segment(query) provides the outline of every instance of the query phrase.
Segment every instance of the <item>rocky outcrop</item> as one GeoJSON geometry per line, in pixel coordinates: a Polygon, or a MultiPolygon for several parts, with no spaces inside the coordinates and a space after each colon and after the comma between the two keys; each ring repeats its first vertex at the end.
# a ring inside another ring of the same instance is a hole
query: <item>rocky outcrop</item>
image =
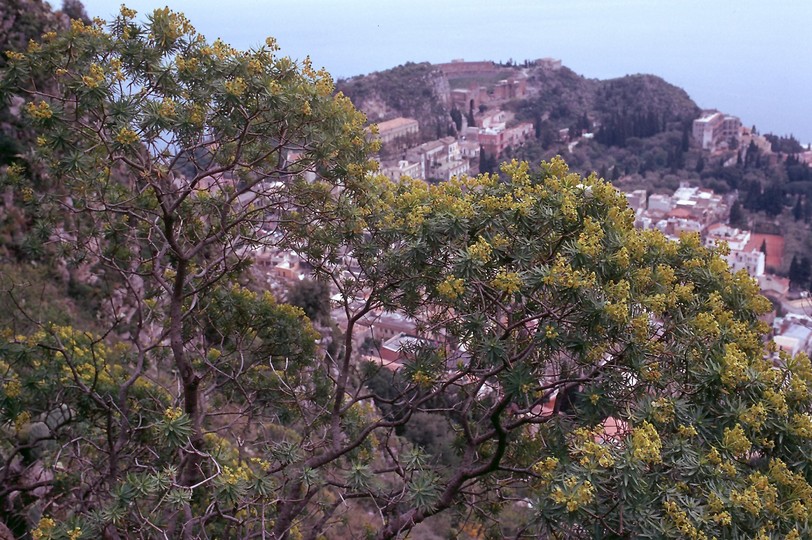
{"type": "Polygon", "coordinates": [[[360,76],[338,82],[337,88],[349,97],[357,108],[366,114],[371,124],[401,116],[416,119],[420,126],[420,140],[425,141],[434,139],[447,135],[452,122],[449,114],[451,89],[448,80],[442,71],[427,63],[409,63],[392,69],[364,76],[360,76]]]}

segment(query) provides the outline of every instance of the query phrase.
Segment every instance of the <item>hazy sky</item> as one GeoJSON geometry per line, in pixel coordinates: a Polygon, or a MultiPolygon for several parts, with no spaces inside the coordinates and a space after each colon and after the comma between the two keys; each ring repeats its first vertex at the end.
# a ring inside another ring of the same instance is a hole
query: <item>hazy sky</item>
{"type": "MultiPolygon", "coordinates": [[[[143,14],[168,4],[172,9],[184,12],[199,31],[212,40],[217,37],[241,49],[262,43],[266,36],[275,36],[285,54],[300,59],[309,54],[317,67],[325,66],[336,78],[385,69],[410,61],[444,62],[456,57],[471,60],[521,60],[552,56],[585,77],[607,78],[636,73],[652,73],[684,88],[701,107],[718,109],[740,116],[745,124],[756,124],[760,130],[795,135],[805,143],[812,141],[812,0],[520,0],[497,6],[493,0],[340,0],[282,0],[178,1],[132,0],[126,4],[143,14]]],[[[108,17],[118,11],[118,3],[104,0],[83,0],[90,16],[108,17]]]]}

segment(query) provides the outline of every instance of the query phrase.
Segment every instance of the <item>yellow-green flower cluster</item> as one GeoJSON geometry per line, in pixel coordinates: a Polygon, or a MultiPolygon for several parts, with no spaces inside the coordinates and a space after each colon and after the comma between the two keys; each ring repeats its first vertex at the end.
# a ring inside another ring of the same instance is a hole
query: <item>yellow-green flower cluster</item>
{"type": "Polygon", "coordinates": [[[411,380],[417,385],[421,387],[429,387],[433,385],[434,381],[433,377],[424,370],[416,370],[411,376],[411,380]]]}
{"type": "Polygon", "coordinates": [[[191,57],[187,58],[179,56],[175,60],[176,65],[179,72],[185,74],[192,73],[197,70],[199,65],[199,61],[196,57],[191,57]]]}
{"type": "Polygon", "coordinates": [[[808,413],[803,413],[799,414],[796,414],[791,417],[790,428],[792,433],[797,436],[806,439],[812,439],[812,416],[808,413]]]}
{"type": "Polygon", "coordinates": [[[777,391],[771,388],[767,388],[764,392],[763,399],[772,409],[777,415],[783,417],[788,415],[788,407],[785,395],[782,391],[777,391]]]}
{"type": "Polygon", "coordinates": [[[103,35],[102,25],[98,24],[99,19],[94,19],[94,24],[90,25],[85,24],[81,19],[72,19],[70,26],[70,32],[74,35],[78,36],[82,35],[86,35],[94,37],[98,37],[103,35]]]}
{"type": "Polygon", "coordinates": [[[729,388],[733,388],[747,380],[747,371],[748,364],[747,355],[734,343],[730,343],[725,345],[725,353],[722,362],[721,380],[723,385],[729,388]]]}
{"type": "Polygon", "coordinates": [[[569,288],[590,287],[596,283],[597,279],[596,273],[572,268],[568,261],[561,255],[557,255],[553,262],[553,265],[550,267],[548,275],[544,277],[543,282],[547,285],[554,285],[569,288]]]}
{"type": "Polygon", "coordinates": [[[789,379],[789,388],[786,393],[787,398],[792,401],[802,401],[808,398],[808,386],[806,382],[798,376],[794,375],[789,379]]]}
{"type": "Polygon", "coordinates": [[[618,324],[624,323],[627,319],[629,314],[628,305],[624,302],[612,303],[614,302],[609,302],[604,306],[604,310],[608,317],[614,322],[618,324]]]}
{"type": "Polygon", "coordinates": [[[14,427],[16,433],[20,433],[23,429],[31,420],[31,415],[29,411],[23,411],[14,418],[14,427]]]}
{"type": "Polygon", "coordinates": [[[596,431],[585,428],[579,428],[573,432],[574,439],[572,445],[572,454],[579,459],[579,464],[584,467],[589,469],[602,468],[608,468],[613,466],[615,461],[608,447],[599,443],[595,442],[596,437],[600,435],[596,431]]]}
{"type": "Polygon", "coordinates": [[[694,525],[686,512],[680,509],[676,502],[666,500],[663,504],[666,513],[684,537],[693,540],[708,540],[708,536],[694,525]]]}
{"type": "Polygon", "coordinates": [[[116,132],[115,140],[120,144],[125,145],[130,145],[138,142],[139,138],[137,133],[131,129],[127,127],[123,127],[116,132]]]}
{"type": "Polygon", "coordinates": [[[790,511],[794,518],[801,521],[809,518],[812,511],[812,488],[805,478],[802,474],[791,471],[785,463],[779,459],[774,459],[770,461],[768,473],[770,479],[789,491],[797,500],[793,501],[790,511]]]}
{"type": "Polygon", "coordinates": [[[137,11],[133,9],[127,8],[123,3],[120,7],[120,16],[126,19],[132,19],[137,15],[137,11]]]}
{"type": "Polygon", "coordinates": [[[22,387],[19,380],[16,375],[12,375],[9,381],[5,382],[3,385],[3,391],[6,397],[13,398],[19,397],[22,390],[22,387]]]}
{"type": "Polygon", "coordinates": [[[577,245],[581,252],[591,257],[595,257],[599,254],[601,250],[604,233],[600,223],[588,216],[584,220],[583,230],[579,235],[577,245]]]}
{"type": "Polygon", "coordinates": [[[30,102],[26,104],[26,111],[29,115],[35,119],[42,120],[49,119],[53,117],[53,112],[48,102],[42,101],[37,102],[39,103],[30,102]]]}
{"type": "Polygon", "coordinates": [[[521,290],[522,284],[522,278],[518,273],[505,271],[504,269],[500,269],[495,277],[490,282],[491,286],[509,295],[511,295],[521,290]]]}
{"type": "Polygon", "coordinates": [[[13,61],[20,61],[26,58],[24,54],[17,51],[10,50],[6,50],[5,53],[8,60],[13,61]]]}
{"type": "Polygon", "coordinates": [[[629,327],[634,338],[638,342],[646,342],[649,336],[649,319],[646,313],[635,317],[629,322],[629,327]]]}
{"type": "Polygon", "coordinates": [[[195,103],[189,110],[189,121],[196,126],[201,127],[205,121],[206,116],[205,113],[205,109],[201,106],[195,103]]]}
{"type": "Polygon", "coordinates": [[[659,399],[658,399],[651,402],[651,416],[656,422],[663,423],[667,423],[674,419],[675,408],[672,400],[668,398],[664,397],[659,399]]]}
{"type": "Polygon", "coordinates": [[[545,326],[544,331],[545,338],[549,340],[553,340],[557,338],[559,334],[555,327],[549,324],[545,326]]]}
{"type": "Polygon", "coordinates": [[[99,87],[104,81],[105,75],[103,68],[95,63],[90,66],[88,74],[82,76],[82,81],[85,86],[91,89],[95,89],[99,87]]]}
{"type": "Polygon", "coordinates": [[[653,313],[657,315],[663,315],[668,307],[672,304],[672,298],[665,294],[661,293],[655,293],[657,294],[648,295],[642,298],[642,304],[653,313]]]}
{"type": "Polygon", "coordinates": [[[327,96],[331,95],[335,88],[334,83],[330,75],[326,71],[320,70],[318,73],[317,71],[318,77],[315,84],[316,93],[321,96],[327,96]]]}
{"type": "Polygon", "coordinates": [[[630,263],[630,255],[628,250],[626,247],[622,247],[613,254],[612,258],[616,265],[620,268],[625,270],[629,267],[630,263]]]}
{"type": "Polygon", "coordinates": [[[158,108],[158,111],[161,116],[168,119],[174,118],[176,114],[176,103],[172,99],[166,98],[161,103],[158,108]]]}
{"type": "Polygon", "coordinates": [[[460,278],[449,276],[437,286],[437,290],[438,294],[450,300],[454,300],[463,294],[465,289],[464,285],[464,281],[460,278]]]}
{"type": "Polygon", "coordinates": [[[533,473],[539,476],[542,481],[547,482],[552,481],[553,473],[559,465],[559,460],[554,457],[546,457],[546,458],[534,464],[531,469],[533,473]]]}
{"type": "Polygon", "coordinates": [[[164,410],[164,417],[165,421],[169,422],[173,422],[177,420],[182,417],[184,413],[182,409],[178,407],[171,407],[164,410]]]}
{"type": "Polygon", "coordinates": [[[51,538],[53,532],[56,526],[56,522],[50,517],[42,517],[39,521],[36,528],[31,533],[31,537],[35,540],[43,540],[51,538]]]}
{"type": "Polygon", "coordinates": [[[749,407],[739,415],[739,419],[745,424],[755,430],[760,430],[767,418],[767,410],[763,403],[760,402],[749,407]]]}
{"type": "Polygon", "coordinates": [[[778,492],[775,486],[771,484],[766,476],[759,472],[755,472],[748,477],[748,486],[740,490],[735,489],[730,492],[730,502],[734,505],[741,508],[752,515],[757,516],[765,509],[770,512],[774,512],[778,511],[776,504],[778,497],[778,492]]]}
{"type": "Polygon", "coordinates": [[[244,94],[247,89],[247,84],[242,77],[237,77],[233,79],[227,81],[223,84],[227,93],[235,97],[240,97],[244,94]]]}
{"type": "Polygon", "coordinates": [[[725,428],[723,435],[723,444],[725,448],[735,456],[744,457],[750,451],[752,444],[745,433],[744,430],[740,424],[736,424],[733,429],[725,428]]]}
{"type": "Polygon", "coordinates": [[[731,514],[727,511],[720,511],[722,512],[715,513],[711,515],[711,519],[720,525],[725,526],[729,526],[732,522],[732,518],[731,514]]]}
{"type": "Polygon", "coordinates": [[[662,451],[662,443],[659,434],[654,426],[645,420],[641,425],[634,429],[631,442],[633,458],[640,461],[651,464],[662,463],[661,449],[662,451]]]}
{"type": "Polygon", "coordinates": [[[481,263],[487,263],[490,259],[492,251],[492,247],[483,237],[479,237],[476,242],[468,246],[467,250],[468,254],[472,259],[481,263]]]}
{"type": "Polygon", "coordinates": [[[242,481],[243,482],[250,480],[252,473],[251,469],[245,466],[238,466],[234,468],[226,465],[222,468],[220,476],[220,481],[225,484],[230,485],[235,485],[242,481]]]}
{"type": "Polygon", "coordinates": [[[551,492],[550,497],[556,504],[564,505],[569,512],[573,512],[590,503],[594,499],[595,489],[591,482],[587,480],[583,481],[571,476],[564,480],[563,486],[558,486],[551,492]]]}
{"type": "Polygon", "coordinates": [[[712,313],[703,311],[697,314],[693,322],[694,329],[696,330],[698,336],[703,336],[717,337],[720,333],[720,328],[716,319],[712,313]]]}

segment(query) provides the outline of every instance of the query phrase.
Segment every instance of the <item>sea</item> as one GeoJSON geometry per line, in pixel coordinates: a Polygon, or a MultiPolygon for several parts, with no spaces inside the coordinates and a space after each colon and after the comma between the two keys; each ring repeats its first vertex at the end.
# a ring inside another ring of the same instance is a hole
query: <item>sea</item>
{"type": "MultiPolygon", "coordinates": [[[[508,61],[553,57],[584,77],[604,79],[639,73],[655,74],[687,91],[700,107],[738,115],[746,126],[755,125],[759,132],[794,136],[804,144],[812,143],[812,1],[803,0],[524,0],[496,2],[481,0],[132,0],[125,3],[144,15],[165,5],[185,13],[195,27],[210,40],[218,37],[240,49],[262,45],[266,36],[275,36],[284,54],[300,60],[309,55],[315,67],[323,67],[340,79],[382,70],[408,62],[446,62],[454,59],[508,61]]],[[[84,0],[89,15],[107,18],[118,11],[119,0],[84,0]]]]}

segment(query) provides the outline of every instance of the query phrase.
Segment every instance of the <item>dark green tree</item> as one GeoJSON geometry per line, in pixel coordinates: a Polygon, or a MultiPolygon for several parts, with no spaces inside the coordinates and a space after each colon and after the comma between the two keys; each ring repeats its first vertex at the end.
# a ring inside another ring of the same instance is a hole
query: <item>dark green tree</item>
{"type": "Polygon", "coordinates": [[[462,113],[455,106],[450,110],[450,115],[456,127],[458,133],[462,131],[462,113]]]}
{"type": "Polygon", "coordinates": [[[793,217],[795,221],[798,221],[804,218],[804,203],[802,195],[797,196],[795,204],[793,208],[793,217]]]}
{"type": "Polygon", "coordinates": [[[329,317],[330,309],[329,287],[326,282],[310,279],[304,279],[293,283],[288,289],[286,296],[286,302],[290,304],[301,308],[307,317],[313,321],[326,322],[329,317]]]}
{"type": "Polygon", "coordinates": [[[792,287],[798,289],[805,289],[809,287],[812,276],[812,264],[807,256],[798,257],[797,255],[794,255],[790,265],[788,276],[792,287]]]}
{"type": "Polygon", "coordinates": [[[695,169],[696,173],[700,173],[704,170],[705,166],[705,160],[703,156],[700,156],[697,161],[695,169]]]}

